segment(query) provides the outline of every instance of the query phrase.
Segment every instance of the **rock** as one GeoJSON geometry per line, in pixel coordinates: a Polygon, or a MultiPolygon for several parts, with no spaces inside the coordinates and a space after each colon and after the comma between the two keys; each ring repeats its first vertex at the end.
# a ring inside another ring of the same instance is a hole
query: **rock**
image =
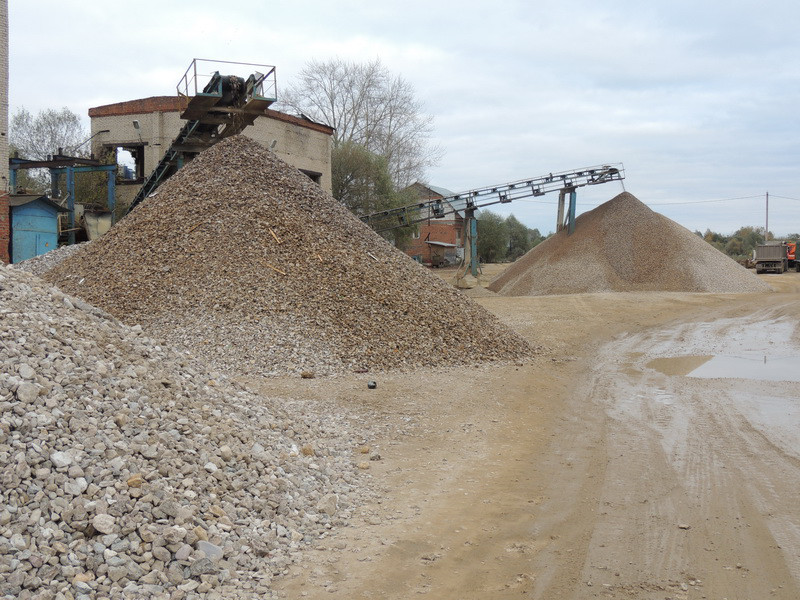
{"type": "Polygon", "coordinates": [[[36,374],[35,370],[26,364],[22,364],[19,368],[19,374],[23,379],[30,380],[34,379],[36,374]]]}
{"type": "Polygon", "coordinates": [[[51,453],[50,460],[54,467],[58,468],[62,468],[67,467],[72,464],[73,460],[69,453],[59,451],[51,453]]]}
{"type": "Polygon", "coordinates": [[[228,445],[224,445],[220,447],[219,453],[222,459],[227,462],[231,460],[233,456],[233,453],[231,449],[228,445]]]}
{"type": "Polygon", "coordinates": [[[189,568],[191,577],[199,577],[200,575],[217,573],[219,570],[212,560],[208,558],[200,558],[192,563],[189,568]]]}
{"type": "Polygon", "coordinates": [[[316,505],[318,511],[331,517],[335,515],[338,509],[338,495],[334,493],[329,493],[322,497],[316,505]]]}
{"type": "Polygon", "coordinates": [[[153,557],[165,563],[169,562],[172,558],[170,551],[163,547],[154,547],[152,550],[153,557]]]}
{"type": "Polygon", "coordinates": [[[200,526],[198,526],[193,529],[193,532],[198,539],[201,540],[208,540],[208,535],[205,529],[200,526]]]}
{"type": "Polygon", "coordinates": [[[127,479],[126,483],[127,483],[128,487],[135,488],[140,488],[143,483],[143,477],[141,473],[136,473],[127,479]]]}
{"type": "Polygon", "coordinates": [[[185,580],[183,568],[179,564],[173,563],[168,567],[166,575],[169,582],[174,585],[178,585],[182,584],[185,580]]]}
{"type": "Polygon", "coordinates": [[[113,566],[108,568],[107,573],[108,578],[113,582],[117,582],[124,578],[128,576],[128,571],[127,566],[121,565],[119,566],[113,566]]]}
{"type": "Polygon", "coordinates": [[[183,561],[187,560],[191,556],[192,552],[192,547],[187,544],[183,544],[175,553],[175,560],[183,561]]]}
{"type": "Polygon", "coordinates": [[[17,387],[16,394],[18,401],[25,403],[31,403],[35,401],[39,394],[39,386],[33,383],[27,382],[23,382],[17,387]]]}
{"type": "Polygon", "coordinates": [[[103,534],[110,534],[116,531],[115,518],[107,514],[96,514],[92,520],[92,524],[95,530],[103,534]]]}
{"type": "Polygon", "coordinates": [[[315,454],[314,447],[309,444],[304,444],[301,449],[301,453],[305,456],[314,456],[315,454]]]}
{"type": "Polygon", "coordinates": [[[222,548],[216,545],[204,540],[198,541],[196,546],[197,550],[203,553],[206,557],[215,562],[219,560],[223,557],[224,552],[222,548]]]}

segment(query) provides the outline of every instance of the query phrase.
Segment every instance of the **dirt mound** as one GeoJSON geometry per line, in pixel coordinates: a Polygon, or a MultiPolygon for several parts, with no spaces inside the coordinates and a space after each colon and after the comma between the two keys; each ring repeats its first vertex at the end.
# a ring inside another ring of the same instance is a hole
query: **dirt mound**
{"type": "Polygon", "coordinates": [[[152,335],[186,347],[225,371],[267,374],[312,371],[318,374],[424,366],[467,364],[488,360],[514,360],[531,353],[528,344],[480,306],[426,270],[378,236],[308,178],[244,135],[222,141],[188,164],[111,231],[43,275],[45,279],[103,309],[128,324],[140,323],[152,335]]]}
{"type": "Polygon", "coordinates": [[[516,296],[627,291],[657,291],[735,293],[762,292],[771,291],[770,287],[749,271],[682,226],[653,211],[631,194],[623,192],[611,200],[577,218],[575,232],[569,236],[565,230],[544,241],[518,260],[489,285],[489,289],[505,296],[516,296]]]}

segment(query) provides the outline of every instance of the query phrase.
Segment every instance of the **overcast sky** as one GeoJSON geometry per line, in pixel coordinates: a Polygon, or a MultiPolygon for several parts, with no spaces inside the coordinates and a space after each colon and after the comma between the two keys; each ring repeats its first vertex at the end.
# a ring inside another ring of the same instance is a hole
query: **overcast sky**
{"type": "MultiPolygon", "coordinates": [[[[67,107],[86,118],[89,107],[150,96],[174,94],[176,84],[194,57],[276,65],[278,94],[310,59],[381,60],[388,69],[411,82],[426,111],[434,117],[434,142],[445,151],[440,164],[428,172],[428,182],[455,192],[599,164],[624,163],[624,188],[649,206],[688,228],[731,233],[743,225],[765,226],[767,191],[769,195],[769,229],[779,236],[800,231],[800,2],[786,0],[550,1],[439,2],[415,0],[370,2],[169,0],[113,3],[90,0],[9,0],[11,113],[23,106],[34,114],[42,109],[67,107]]],[[[514,214],[525,224],[545,232],[555,229],[557,193],[536,201],[519,201],[493,210],[514,214]]],[[[615,196],[623,187],[619,182],[578,190],[579,214],[615,196]]]]}

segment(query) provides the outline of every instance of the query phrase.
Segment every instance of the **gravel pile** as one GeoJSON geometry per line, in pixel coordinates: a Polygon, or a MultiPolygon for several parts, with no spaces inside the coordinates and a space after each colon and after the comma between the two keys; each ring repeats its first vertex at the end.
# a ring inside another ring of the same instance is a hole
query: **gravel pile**
{"type": "Polygon", "coordinates": [[[270,579],[298,557],[304,547],[349,519],[359,501],[369,498],[354,460],[363,437],[354,438],[344,417],[331,410],[322,418],[298,401],[261,398],[217,374],[207,372],[172,350],[158,346],[140,330],[103,317],[99,311],[20,270],[0,267],[0,501],[0,598],[72,599],[109,598],[269,598],[270,579]]]}
{"type": "Polygon", "coordinates": [[[571,236],[562,231],[538,245],[514,263],[487,287],[504,296],[520,296],[598,292],[659,291],[742,293],[772,291],[769,286],[752,273],[682,226],[653,211],[631,194],[624,192],[591,211],[577,217],[575,231],[571,236]]]}
{"type": "Polygon", "coordinates": [[[47,271],[53,268],[62,261],[71,256],[89,241],[77,244],[62,246],[56,249],[46,253],[15,264],[12,267],[40,276],[47,271]]]}
{"type": "Polygon", "coordinates": [[[129,324],[141,324],[149,334],[186,348],[227,372],[267,375],[309,372],[319,374],[472,364],[489,360],[516,360],[532,352],[527,343],[480,306],[387,243],[314,183],[259,144],[242,136],[230,137],[201,154],[110,231],[44,275],[66,292],[83,298],[129,324]]]}

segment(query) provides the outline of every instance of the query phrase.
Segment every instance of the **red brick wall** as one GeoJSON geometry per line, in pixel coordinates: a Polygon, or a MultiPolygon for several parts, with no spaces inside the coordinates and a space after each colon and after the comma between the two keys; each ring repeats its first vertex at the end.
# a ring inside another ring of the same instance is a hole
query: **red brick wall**
{"type": "Polygon", "coordinates": [[[10,223],[9,200],[8,194],[4,192],[0,192],[0,261],[6,263],[10,262],[9,250],[10,238],[10,223]]]}
{"type": "Polygon", "coordinates": [[[411,240],[409,247],[404,252],[410,256],[420,256],[423,263],[430,263],[432,258],[431,253],[431,247],[425,240],[462,245],[462,240],[458,237],[461,233],[462,221],[460,220],[454,223],[452,221],[443,223],[431,222],[423,222],[418,225],[420,235],[418,239],[411,240]]]}

